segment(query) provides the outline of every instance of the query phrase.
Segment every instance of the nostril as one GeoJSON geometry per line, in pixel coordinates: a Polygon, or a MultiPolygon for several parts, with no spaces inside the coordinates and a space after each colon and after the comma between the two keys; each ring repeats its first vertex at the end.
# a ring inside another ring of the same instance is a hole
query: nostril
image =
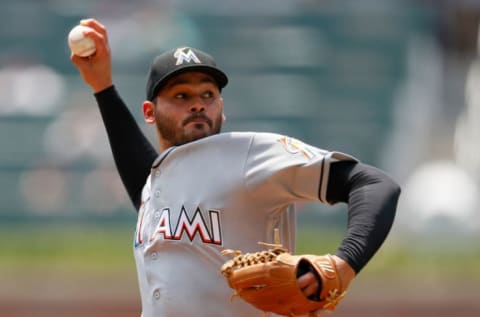
{"type": "Polygon", "coordinates": [[[205,111],[205,108],[203,106],[195,105],[190,107],[190,112],[201,112],[205,111]]]}

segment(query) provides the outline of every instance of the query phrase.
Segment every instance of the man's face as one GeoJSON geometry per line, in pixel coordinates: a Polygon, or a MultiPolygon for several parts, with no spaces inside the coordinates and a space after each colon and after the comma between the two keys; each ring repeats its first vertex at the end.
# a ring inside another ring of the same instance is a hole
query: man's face
{"type": "Polygon", "coordinates": [[[162,150],[171,146],[181,145],[208,136],[219,133],[224,120],[223,109],[223,100],[220,94],[219,88],[211,75],[199,72],[186,72],[172,78],[162,87],[153,103],[144,102],[144,114],[147,122],[156,124],[162,150]]]}

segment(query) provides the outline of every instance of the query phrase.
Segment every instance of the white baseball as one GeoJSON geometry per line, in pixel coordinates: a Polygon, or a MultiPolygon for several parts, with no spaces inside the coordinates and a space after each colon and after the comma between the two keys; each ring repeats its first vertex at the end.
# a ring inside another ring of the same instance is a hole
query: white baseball
{"type": "Polygon", "coordinates": [[[69,32],[68,37],[68,44],[73,54],[83,57],[87,57],[93,54],[96,50],[96,46],[94,41],[90,38],[84,36],[83,31],[93,30],[89,27],[81,25],[77,25],[69,32]]]}

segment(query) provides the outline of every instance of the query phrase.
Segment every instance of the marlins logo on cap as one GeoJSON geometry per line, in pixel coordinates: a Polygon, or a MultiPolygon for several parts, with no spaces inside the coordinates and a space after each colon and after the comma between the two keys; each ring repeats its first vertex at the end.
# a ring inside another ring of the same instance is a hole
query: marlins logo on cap
{"type": "Polygon", "coordinates": [[[182,48],[177,48],[173,55],[177,59],[175,65],[180,65],[184,63],[184,62],[188,62],[201,63],[201,62],[192,50],[193,49],[187,48],[189,47],[186,47],[182,48]]]}

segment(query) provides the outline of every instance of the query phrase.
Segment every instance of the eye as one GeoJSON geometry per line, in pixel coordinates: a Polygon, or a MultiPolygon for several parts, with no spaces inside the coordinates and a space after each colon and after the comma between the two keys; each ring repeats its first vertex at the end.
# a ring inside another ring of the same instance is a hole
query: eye
{"type": "Polygon", "coordinates": [[[214,95],[212,91],[208,91],[203,94],[203,98],[212,98],[214,95]]]}
{"type": "Polygon", "coordinates": [[[186,99],[187,95],[188,94],[183,93],[179,93],[174,96],[176,100],[177,99],[186,99]]]}

